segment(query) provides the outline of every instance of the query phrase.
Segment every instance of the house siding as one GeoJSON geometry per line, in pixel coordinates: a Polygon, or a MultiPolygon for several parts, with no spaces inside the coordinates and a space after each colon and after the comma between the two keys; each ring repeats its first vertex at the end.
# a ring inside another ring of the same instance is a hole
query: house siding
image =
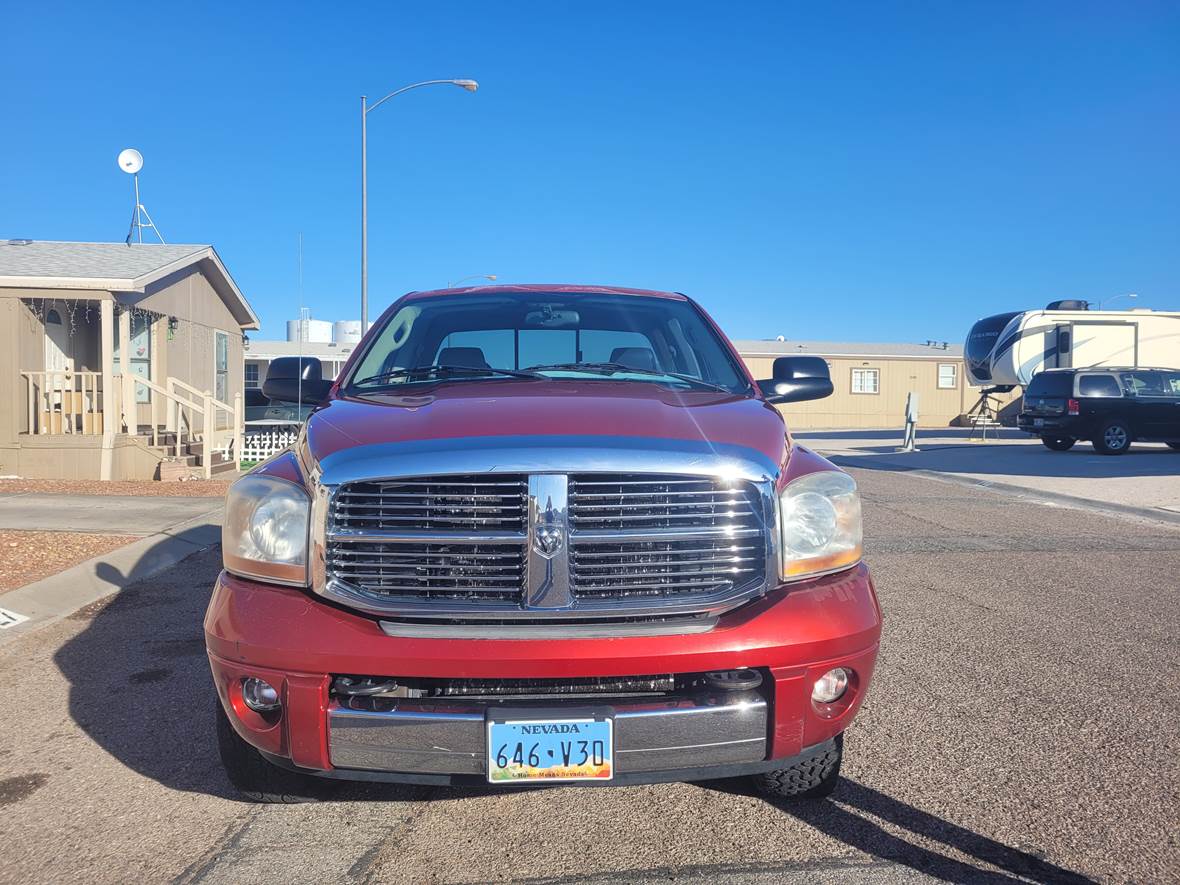
{"type": "MultiPolygon", "coordinates": [[[[168,376],[173,376],[203,391],[215,392],[214,348],[216,332],[226,332],[228,344],[227,404],[233,405],[234,396],[244,391],[243,350],[242,332],[236,320],[207,279],[198,269],[192,268],[185,272],[166,278],[134,302],[134,306],[160,314],[164,317],[153,324],[154,380],[159,383],[168,376]],[[172,338],[168,338],[168,316],[177,318],[177,328],[172,338]]],[[[145,424],[150,421],[150,406],[140,404],[139,421],[145,424]]],[[[120,296],[121,303],[128,303],[127,296],[120,296]]]]}

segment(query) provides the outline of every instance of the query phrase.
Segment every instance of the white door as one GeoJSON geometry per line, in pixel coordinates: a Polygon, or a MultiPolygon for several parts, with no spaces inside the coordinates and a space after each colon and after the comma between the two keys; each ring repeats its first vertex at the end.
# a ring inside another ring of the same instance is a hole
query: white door
{"type": "Polygon", "coordinates": [[[68,331],[65,327],[60,312],[55,309],[51,309],[46,312],[45,323],[45,368],[47,372],[57,372],[70,371],[74,370],[74,363],[71,344],[68,331]]]}
{"type": "Polygon", "coordinates": [[[42,401],[40,407],[52,417],[48,417],[50,432],[70,432],[73,428],[64,416],[55,418],[54,413],[68,412],[70,407],[63,401],[74,388],[73,379],[64,373],[74,371],[74,362],[69,332],[64,325],[62,315],[57,309],[51,308],[46,312],[44,324],[45,332],[45,345],[44,362],[46,374],[42,401]]]}

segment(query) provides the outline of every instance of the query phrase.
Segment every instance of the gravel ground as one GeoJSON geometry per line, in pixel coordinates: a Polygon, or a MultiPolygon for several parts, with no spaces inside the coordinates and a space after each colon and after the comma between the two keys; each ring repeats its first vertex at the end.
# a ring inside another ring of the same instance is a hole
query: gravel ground
{"type": "Polygon", "coordinates": [[[136,536],[56,532],[0,530],[0,593],[17,588],[57,573],[81,562],[109,552],[138,539],[136,536]]]}
{"type": "Polygon", "coordinates": [[[844,779],[829,802],[776,804],[755,797],[744,780],[602,789],[567,788],[518,792],[350,785],[327,789],[318,805],[252,806],[236,799],[220,770],[213,739],[213,696],[199,624],[218,562],[216,551],[191,557],[173,570],[0,650],[0,683],[15,703],[0,722],[0,882],[31,882],[482,882],[514,879],[537,882],[1080,882],[1172,882],[1180,880],[1180,651],[1175,575],[1180,573],[1180,528],[1032,504],[998,494],[889,473],[854,470],[864,492],[868,554],[887,619],[877,673],[862,714],[848,735],[844,779]]]}
{"type": "Polygon", "coordinates": [[[0,495],[25,493],[90,495],[199,497],[224,497],[232,480],[222,479],[196,479],[179,482],[141,481],[53,480],[16,479],[0,478],[0,495]]]}

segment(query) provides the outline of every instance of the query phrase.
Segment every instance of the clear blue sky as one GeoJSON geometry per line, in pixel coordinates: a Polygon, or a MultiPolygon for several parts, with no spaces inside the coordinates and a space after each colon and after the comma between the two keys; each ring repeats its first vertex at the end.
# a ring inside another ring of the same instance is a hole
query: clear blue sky
{"type": "Polygon", "coordinates": [[[212,242],[263,319],[263,337],[280,337],[297,308],[297,236],[304,233],[304,299],[319,319],[359,316],[359,95],[379,96],[410,81],[439,77],[476,77],[478,94],[440,86],[400,96],[369,117],[371,312],[408,290],[440,287],[465,274],[496,273],[501,281],[596,282],[681,290],[698,298],[732,336],[886,341],[960,340],[979,315],[1070,297],[1096,299],[1134,290],[1141,306],[1180,309],[1180,10],[1175,3],[980,2],[794,4],[601,2],[570,3],[123,4],[9,3],[0,28],[0,237],[121,241],[131,216],[130,181],[114,165],[119,149],[133,145],[144,153],[143,200],[170,242],[212,242]]]}

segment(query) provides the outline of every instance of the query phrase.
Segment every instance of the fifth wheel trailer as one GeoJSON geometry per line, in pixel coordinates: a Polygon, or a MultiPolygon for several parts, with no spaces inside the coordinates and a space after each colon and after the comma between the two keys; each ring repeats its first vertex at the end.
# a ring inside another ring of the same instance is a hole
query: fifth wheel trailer
{"type": "Polygon", "coordinates": [[[977,384],[1005,388],[1027,385],[1034,374],[1048,368],[1128,367],[1180,368],[1180,312],[1160,312],[1148,310],[1110,311],[1091,311],[1084,308],[1085,302],[1069,301],[1050,304],[1047,309],[1001,314],[978,320],[968,334],[965,346],[965,362],[970,379],[977,384]]]}

